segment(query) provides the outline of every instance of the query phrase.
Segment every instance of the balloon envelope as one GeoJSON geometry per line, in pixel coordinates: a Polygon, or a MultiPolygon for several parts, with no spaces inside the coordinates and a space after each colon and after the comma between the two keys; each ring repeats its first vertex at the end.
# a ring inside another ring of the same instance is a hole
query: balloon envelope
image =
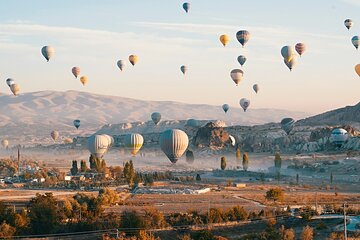
{"type": "Polygon", "coordinates": [[[228,44],[230,40],[229,36],[224,34],[225,35],[221,35],[220,37],[220,41],[223,45],[224,47],[228,44]]]}
{"type": "Polygon", "coordinates": [[[185,75],[186,71],[187,73],[188,67],[187,66],[183,65],[180,67],[181,72],[185,75]]]}
{"type": "Polygon", "coordinates": [[[360,40],[360,37],[358,36],[354,36],[352,39],[352,43],[356,49],[358,49],[360,42],[359,38],[360,40]]]}
{"type": "Polygon", "coordinates": [[[52,131],[50,135],[51,135],[52,138],[55,142],[59,137],[60,135],[58,131],[52,131]]]}
{"type": "Polygon", "coordinates": [[[244,47],[246,43],[247,43],[250,38],[250,33],[246,30],[241,30],[237,32],[236,37],[237,39],[243,47],[244,47]]]}
{"type": "Polygon", "coordinates": [[[228,104],[223,104],[222,106],[222,110],[223,109],[226,114],[229,109],[230,108],[228,104]]]}
{"type": "Polygon", "coordinates": [[[243,109],[245,113],[247,109],[250,105],[250,100],[246,99],[247,98],[242,98],[240,101],[240,105],[243,109]]]}
{"type": "Polygon", "coordinates": [[[42,55],[44,56],[47,61],[49,61],[52,57],[54,54],[54,48],[50,46],[44,46],[41,50],[42,55]]]}
{"type": "Polygon", "coordinates": [[[91,154],[92,155],[97,158],[102,158],[103,156],[107,151],[109,146],[109,139],[104,135],[93,135],[89,137],[87,143],[87,147],[89,151],[91,154]]]}
{"type": "Polygon", "coordinates": [[[302,56],[302,55],[306,50],[306,45],[303,43],[298,43],[295,45],[295,49],[297,53],[301,56],[302,56]]]}
{"type": "Polygon", "coordinates": [[[85,86],[88,82],[89,81],[87,76],[83,76],[81,77],[80,78],[80,82],[85,86]]]}
{"type": "Polygon", "coordinates": [[[186,12],[187,14],[190,9],[190,3],[186,2],[184,3],[183,4],[183,8],[186,12]]]}
{"type": "Polygon", "coordinates": [[[294,56],[289,62],[284,59],[285,66],[286,65],[289,69],[291,72],[292,70],[296,64],[297,62],[296,58],[294,56]]]}
{"type": "Polygon", "coordinates": [[[259,90],[260,89],[258,84],[254,84],[253,87],[253,89],[257,94],[259,90]]]}
{"type": "Polygon", "coordinates": [[[73,143],[73,139],[71,138],[65,138],[64,141],[65,144],[72,144],[73,143]]]}
{"type": "Polygon", "coordinates": [[[230,75],[232,79],[235,83],[237,85],[239,84],[243,77],[244,72],[242,70],[238,69],[233,69],[230,74],[230,75]]]}
{"type": "Polygon", "coordinates": [[[172,163],[176,163],[178,160],[183,154],[187,148],[188,146],[189,140],[187,135],[184,131],[177,129],[171,129],[164,131],[161,135],[159,140],[161,149],[166,155],[172,163]]]}
{"type": "Polygon", "coordinates": [[[294,57],[295,53],[292,46],[284,46],[283,48],[282,46],[281,53],[282,56],[286,62],[290,62],[293,57],[294,57]]]}
{"type": "Polygon", "coordinates": [[[13,84],[15,84],[15,82],[12,78],[8,78],[6,81],[6,83],[9,87],[13,84]]]}
{"type": "Polygon", "coordinates": [[[357,64],[355,67],[355,71],[358,75],[360,78],[360,64],[357,64]]]}
{"type": "Polygon", "coordinates": [[[190,164],[192,164],[194,161],[194,154],[191,150],[187,150],[186,153],[186,162],[190,164]]]}
{"type": "Polygon", "coordinates": [[[134,157],[136,154],[141,148],[143,144],[144,140],[142,136],[142,135],[135,133],[133,134],[127,134],[124,139],[126,148],[130,149],[131,152],[134,157]]]}
{"type": "Polygon", "coordinates": [[[122,71],[124,69],[125,65],[125,61],[123,60],[119,60],[117,63],[118,68],[122,71]]]}
{"type": "Polygon", "coordinates": [[[241,55],[240,56],[239,55],[237,59],[239,63],[242,67],[245,63],[246,61],[247,60],[245,56],[241,55]]]}
{"type": "Polygon", "coordinates": [[[17,96],[20,91],[20,86],[18,84],[14,83],[12,85],[11,83],[10,89],[15,96],[17,96]]]}
{"type": "Polygon", "coordinates": [[[198,120],[194,119],[188,119],[186,122],[185,126],[192,127],[196,128],[200,126],[200,122],[198,120]]]}
{"type": "Polygon", "coordinates": [[[291,132],[295,124],[295,120],[291,118],[285,118],[281,120],[281,127],[288,135],[291,132]]]}
{"type": "Polygon", "coordinates": [[[350,19],[346,19],[344,22],[345,27],[349,30],[353,25],[353,21],[350,19]]]}
{"type": "Polygon", "coordinates": [[[73,123],[77,130],[80,126],[80,122],[81,124],[80,120],[74,120],[73,123]]]}
{"type": "Polygon", "coordinates": [[[10,142],[6,139],[4,139],[1,141],[1,145],[5,148],[8,147],[9,143],[10,142]]]}
{"type": "Polygon", "coordinates": [[[78,67],[73,67],[72,70],[72,72],[76,79],[80,74],[80,68],[78,67]]]}
{"type": "Polygon", "coordinates": [[[340,147],[344,144],[343,143],[347,141],[348,137],[348,132],[344,129],[340,128],[336,128],[331,132],[330,141],[339,147],[340,147]]]}
{"type": "Polygon", "coordinates": [[[158,112],[154,112],[151,114],[151,118],[155,125],[156,125],[160,122],[161,118],[161,114],[158,112]]]}
{"type": "Polygon", "coordinates": [[[130,55],[129,58],[130,63],[134,66],[138,61],[138,56],[134,55],[130,55]]]}

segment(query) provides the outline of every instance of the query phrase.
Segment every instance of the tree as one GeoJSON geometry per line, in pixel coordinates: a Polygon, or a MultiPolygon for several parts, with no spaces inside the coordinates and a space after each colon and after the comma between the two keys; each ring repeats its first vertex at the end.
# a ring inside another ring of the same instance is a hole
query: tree
{"type": "MultiPolygon", "coordinates": [[[[119,227],[123,228],[128,229],[126,228],[133,229],[140,229],[144,228],[144,220],[142,216],[138,215],[136,211],[131,211],[127,210],[123,212],[121,216],[121,226],[119,227]]],[[[131,231],[130,234],[135,235],[139,235],[139,231],[137,230],[133,230],[135,231],[131,231]]]]}
{"type": "Polygon", "coordinates": [[[330,183],[333,184],[333,172],[331,172],[330,177],[330,183]]]}
{"type": "Polygon", "coordinates": [[[98,199],[102,205],[112,205],[118,203],[120,200],[120,198],[116,191],[106,188],[102,189],[100,189],[98,197],[98,199]]]}
{"type": "Polygon", "coordinates": [[[81,160],[80,167],[80,171],[82,172],[86,172],[88,169],[86,162],[87,161],[81,160]]]}
{"type": "Polygon", "coordinates": [[[248,154],[246,153],[243,154],[243,159],[242,163],[244,171],[247,171],[249,163],[248,156],[248,154]]]}
{"type": "Polygon", "coordinates": [[[90,168],[90,169],[94,171],[95,169],[96,171],[96,162],[95,164],[96,157],[95,156],[91,154],[89,158],[90,168]]]}
{"type": "Polygon", "coordinates": [[[237,148],[236,153],[236,158],[239,162],[241,158],[241,153],[240,148],[237,148]]]}
{"type": "Polygon", "coordinates": [[[55,199],[51,193],[45,193],[44,195],[40,194],[36,194],[36,197],[31,199],[30,204],[30,211],[29,215],[30,219],[30,225],[32,229],[35,234],[50,233],[54,230],[58,222],[59,215],[58,214],[58,207],[55,199]]]}
{"type": "Polygon", "coordinates": [[[17,228],[13,227],[5,222],[3,222],[0,226],[0,239],[12,239],[11,237],[15,234],[16,230],[16,229],[17,228]]]}
{"type": "Polygon", "coordinates": [[[296,177],[296,183],[299,184],[299,174],[297,172],[296,177]]]}
{"type": "Polygon", "coordinates": [[[275,158],[274,162],[276,170],[277,170],[279,173],[281,168],[282,162],[282,160],[279,152],[276,152],[275,154],[275,158]]]}
{"type": "Polygon", "coordinates": [[[73,160],[72,163],[72,167],[70,171],[71,171],[71,175],[73,175],[73,176],[77,174],[78,172],[78,167],[77,160],[73,160]]]}
{"type": "Polygon", "coordinates": [[[313,238],[313,228],[312,228],[308,226],[306,226],[305,228],[304,226],[301,236],[301,240],[312,240],[313,238]]]}
{"type": "Polygon", "coordinates": [[[282,189],[280,188],[271,188],[270,190],[266,192],[266,196],[265,196],[267,200],[271,200],[275,202],[278,201],[283,201],[284,199],[284,193],[282,189]]]}
{"type": "Polygon", "coordinates": [[[196,181],[201,181],[201,177],[200,174],[197,174],[196,177],[196,181]]]}
{"type": "Polygon", "coordinates": [[[221,157],[221,169],[224,170],[225,170],[227,161],[226,162],[226,158],[224,157],[225,156],[221,157]]]}
{"type": "Polygon", "coordinates": [[[284,225],[283,224],[279,230],[281,239],[282,240],[295,240],[295,232],[292,228],[288,229],[285,229],[284,225]]]}
{"type": "Polygon", "coordinates": [[[131,160],[127,162],[126,161],[124,168],[124,176],[129,186],[132,186],[134,183],[135,178],[136,174],[134,168],[132,160],[131,160]]]}
{"type": "Polygon", "coordinates": [[[152,176],[152,174],[146,174],[144,178],[144,185],[151,186],[155,185],[154,184],[153,174],[152,176]]]}

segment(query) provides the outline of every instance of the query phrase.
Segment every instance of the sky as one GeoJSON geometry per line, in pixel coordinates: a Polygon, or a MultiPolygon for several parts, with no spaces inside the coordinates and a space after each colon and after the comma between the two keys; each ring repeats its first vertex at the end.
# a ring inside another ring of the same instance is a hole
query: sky
{"type": "Polygon", "coordinates": [[[4,80],[11,77],[20,85],[22,93],[47,90],[60,91],[74,90],[146,100],[159,100],[218,105],[226,103],[234,107],[239,107],[239,100],[244,97],[251,100],[250,108],[272,108],[317,113],[359,103],[360,80],[353,67],[360,62],[360,54],[351,43],[352,36],[360,34],[360,0],[304,0],[300,1],[270,0],[243,1],[235,0],[189,0],[191,8],[187,15],[182,8],[183,1],[173,0],[68,0],[56,1],[34,0],[1,0],[0,5],[0,78],[3,82],[0,86],[0,93],[10,92],[4,80]],[[291,72],[286,68],[280,53],[281,46],[294,45],[299,42],[305,43],[308,49],[291,72]],[[241,67],[237,61],[238,55],[244,55],[248,58],[243,68],[244,77],[238,87],[230,79],[230,70],[241,67]],[[89,77],[89,82],[85,87],[72,76],[71,71],[72,66],[80,66],[82,75],[89,77]],[[244,49],[236,39],[236,32],[244,29],[251,33],[251,38],[244,49]],[[39,51],[44,45],[52,45],[56,52],[48,64],[39,51]],[[224,48],[218,39],[221,34],[230,35],[230,44],[224,48]],[[130,54],[138,55],[140,61],[133,67],[127,60],[130,54]],[[117,68],[116,63],[120,58],[128,62],[123,72],[117,68]],[[354,20],[354,27],[348,31],[343,23],[346,18],[354,20]],[[180,65],[187,65],[189,70],[184,77],[180,70],[180,65]],[[257,95],[251,88],[256,83],[261,87],[257,95]]]}

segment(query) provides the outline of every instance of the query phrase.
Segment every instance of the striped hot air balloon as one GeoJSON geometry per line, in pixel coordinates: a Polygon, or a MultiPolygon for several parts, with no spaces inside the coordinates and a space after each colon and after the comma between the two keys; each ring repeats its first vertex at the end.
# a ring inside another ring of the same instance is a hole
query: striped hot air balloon
{"type": "Polygon", "coordinates": [[[233,69],[230,74],[231,77],[234,82],[235,82],[236,86],[239,84],[243,77],[244,72],[242,70],[238,69],[233,69]]]}
{"type": "Polygon", "coordinates": [[[73,67],[72,69],[72,73],[75,77],[76,79],[80,74],[80,68],[78,67],[73,67]]]}
{"type": "Polygon", "coordinates": [[[170,129],[165,131],[161,134],[161,135],[159,140],[161,149],[166,155],[172,163],[176,163],[178,160],[184,153],[188,146],[189,140],[187,135],[184,131],[177,129],[170,129]]]}
{"type": "Polygon", "coordinates": [[[281,127],[288,135],[291,132],[294,126],[295,122],[295,120],[291,118],[285,118],[281,120],[281,127]]]}
{"type": "Polygon", "coordinates": [[[243,48],[248,41],[249,41],[250,37],[250,33],[246,30],[241,30],[237,32],[236,37],[238,41],[239,41],[242,46],[243,48]]]}
{"type": "Polygon", "coordinates": [[[306,45],[303,43],[298,43],[295,45],[295,49],[297,53],[301,56],[302,56],[302,55],[306,50],[306,45]]]}
{"type": "Polygon", "coordinates": [[[91,154],[92,155],[97,158],[102,158],[105,153],[107,152],[109,145],[109,138],[104,135],[93,135],[89,137],[87,143],[87,148],[91,154]]]}
{"type": "Polygon", "coordinates": [[[141,149],[142,146],[144,141],[143,136],[137,133],[133,133],[131,134],[127,134],[124,139],[126,148],[130,150],[132,155],[135,156],[137,152],[141,149]]]}

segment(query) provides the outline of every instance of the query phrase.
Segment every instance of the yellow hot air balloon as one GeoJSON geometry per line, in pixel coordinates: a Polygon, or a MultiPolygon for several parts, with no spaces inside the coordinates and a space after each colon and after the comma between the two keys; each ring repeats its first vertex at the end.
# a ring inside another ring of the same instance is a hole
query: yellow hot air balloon
{"type": "Polygon", "coordinates": [[[360,78],[360,64],[358,64],[355,66],[355,70],[356,72],[359,76],[360,78]]]}
{"type": "Polygon", "coordinates": [[[133,156],[135,156],[138,151],[139,151],[143,144],[144,140],[142,136],[142,135],[136,133],[134,134],[130,134],[126,135],[124,140],[125,142],[126,147],[130,150],[133,156]]]}
{"type": "Polygon", "coordinates": [[[224,47],[229,43],[230,39],[228,35],[223,34],[223,35],[220,36],[220,41],[223,45],[224,47]]]}
{"type": "Polygon", "coordinates": [[[15,83],[11,85],[10,88],[10,89],[15,96],[17,96],[20,91],[20,86],[17,84],[15,83]]]}
{"type": "Polygon", "coordinates": [[[81,77],[80,78],[80,82],[85,86],[88,82],[88,77],[87,76],[83,76],[81,77]]]}
{"type": "Polygon", "coordinates": [[[130,63],[134,66],[138,61],[138,56],[136,55],[130,55],[129,58],[130,63]]]}

